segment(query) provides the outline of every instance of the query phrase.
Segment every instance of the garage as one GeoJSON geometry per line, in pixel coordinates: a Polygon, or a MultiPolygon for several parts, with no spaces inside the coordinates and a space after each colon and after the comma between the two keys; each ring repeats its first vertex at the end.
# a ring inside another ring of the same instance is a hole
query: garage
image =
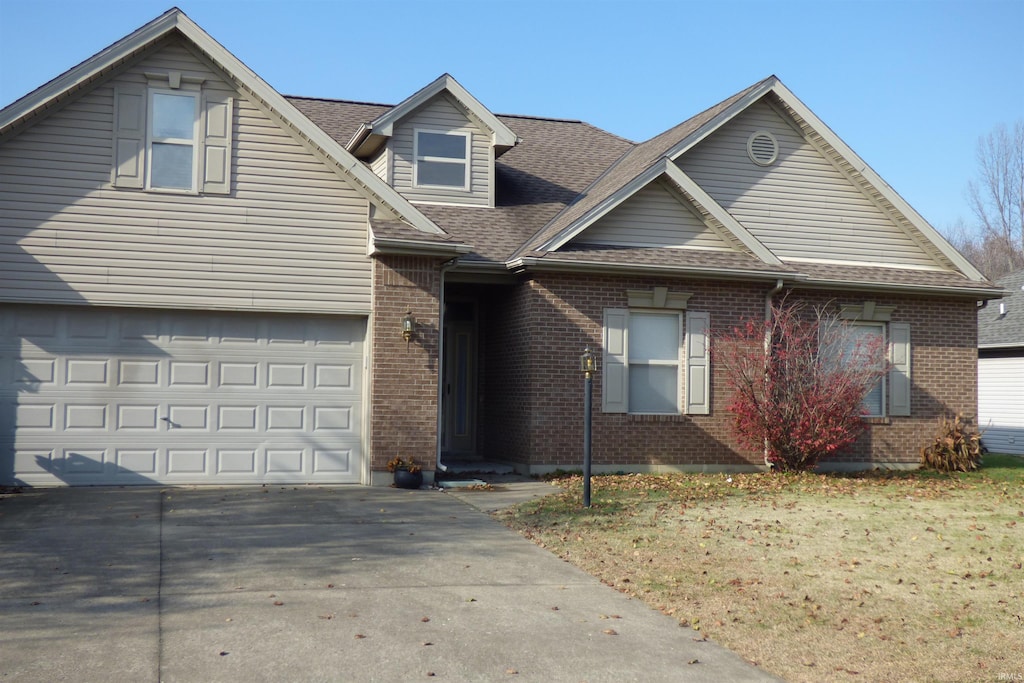
{"type": "Polygon", "coordinates": [[[363,363],[366,320],[358,317],[193,312],[38,306],[5,306],[0,315],[0,482],[51,485],[318,483],[359,483],[363,477],[363,363]]]}

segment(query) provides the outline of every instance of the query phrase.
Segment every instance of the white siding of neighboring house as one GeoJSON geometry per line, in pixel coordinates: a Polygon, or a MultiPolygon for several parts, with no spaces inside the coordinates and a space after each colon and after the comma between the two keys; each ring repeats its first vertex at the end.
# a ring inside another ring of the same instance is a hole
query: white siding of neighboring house
{"type": "Polygon", "coordinates": [[[756,237],[783,260],[808,260],[942,269],[940,265],[811,145],[763,101],[753,105],[677,160],[679,166],[756,237]],[[774,165],[763,167],[752,162],[746,150],[749,135],[760,130],[772,132],[779,144],[779,158],[774,165]]]}
{"type": "Polygon", "coordinates": [[[1024,378],[1024,355],[1016,357],[1000,358],[980,358],[978,370],[978,424],[983,433],[983,442],[990,451],[1000,453],[1024,454],[1024,378]]]}
{"type": "Polygon", "coordinates": [[[681,199],[671,193],[660,183],[656,182],[642,189],[587,229],[575,239],[574,243],[653,248],[659,247],[733,250],[721,237],[708,227],[681,203],[681,199]]]}
{"type": "Polygon", "coordinates": [[[0,300],[275,311],[369,312],[371,280],[370,262],[365,254],[368,202],[246,98],[233,91],[207,64],[175,41],[11,139],[0,142],[0,268],[6,273],[0,282],[0,300]],[[232,187],[229,195],[187,195],[112,188],[110,181],[114,88],[119,83],[147,84],[144,73],[170,70],[204,78],[203,89],[234,96],[233,120],[232,187]]]}
{"type": "Polygon", "coordinates": [[[451,101],[447,95],[442,94],[433,99],[396,125],[390,142],[393,152],[392,185],[410,201],[468,205],[493,206],[493,152],[490,133],[481,129],[467,117],[463,110],[451,101]],[[414,132],[417,128],[457,132],[467,132],[471,134],[470,151],[470,175],[469,190],[432,187],[413,187],[414,143],[414,132]]]}

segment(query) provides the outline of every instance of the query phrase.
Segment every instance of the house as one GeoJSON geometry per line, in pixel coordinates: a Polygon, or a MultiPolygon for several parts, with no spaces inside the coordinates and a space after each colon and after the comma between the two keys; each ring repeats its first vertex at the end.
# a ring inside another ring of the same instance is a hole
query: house
{"type": "Polygon", "coordinates": [[[639,145],[579,121],[494,114],[447,73],[395,105],[282,96],[175,8],[0,111],[0,482],[33,484],[234,483],[384,483],[386,462],[399,453],[419,458],[430,473],[456,458],[487,457],[533,473],[580,465],[582,437],[580,355],[588,345],[598,352],[593,429],[594,470],[752,470],[763,460],[734,446],[722,377],[708,355],[711,333],[765,314],[766,304],[783,296],[825,305],[886,337],[893,368],[876,393],[865,437],[830,468],[912,467],[942,412],[976,413],[977,306],[1000,293],[774,76],[766,79],[639,145]]]}
{"type": "Polygon", "coordinates": [[[1024,363],[1024,270],[1020,270],[998,279],[996,284],[1009,293],[1002,301],[992,303],[978,312],[979,349],[978,354],[978,422],[983,434],[982,443],[991,452],[1024,455],[1024,363]]]}

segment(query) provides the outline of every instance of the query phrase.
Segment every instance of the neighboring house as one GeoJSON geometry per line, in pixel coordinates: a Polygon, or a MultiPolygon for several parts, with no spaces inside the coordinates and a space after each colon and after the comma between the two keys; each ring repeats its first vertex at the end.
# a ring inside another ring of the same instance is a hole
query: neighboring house
{"type": "Polygon", "coordinates": [[[173,9],[0,112],[0,481],[32,484],[385,482],[385,463],[396,454],[415,456],[432,472],[447,458],[487,457],[533,473],[580,466],[583,384],[578,358],[588,344],[597,351],[593,452],[595,470],[755,469],[763,457],[736,449],[722,376],[709,356],[710,336],[743,320],[765,316],[766,304],[782,297],[822,304],[886,337],[893,368],[875,395],[866,436],[829,467],[912,466],[943,412],[976,413],[977,302],[1000,296],[998,291],[774,76],[766,79],[646,142],[638,145],[579,121],[494,114],[446,74],[395,106],[281,96],[179,11],[173,9]]]}
{"type": "Polygon", "coordinates": [[[978,359],[978,423],[983,432],[983,443],[989,451],[1024,455],[1024,269],[998,279],[996,284],[1008,292],[1005,299],[993,302],[978,312],[978,330],[979,344],[978,359]]]}

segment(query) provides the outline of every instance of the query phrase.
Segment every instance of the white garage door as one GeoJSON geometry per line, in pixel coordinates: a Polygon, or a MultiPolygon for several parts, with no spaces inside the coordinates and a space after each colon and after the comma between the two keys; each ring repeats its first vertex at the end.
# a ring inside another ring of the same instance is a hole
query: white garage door
{"type": "Polygon", "coordinates": [[[13,306],[0,310],[0,481],[18,480],[30,484],[263,483],[355,483],[361,480],[362,385],[365,318],[195,313],[13,306]]]}

